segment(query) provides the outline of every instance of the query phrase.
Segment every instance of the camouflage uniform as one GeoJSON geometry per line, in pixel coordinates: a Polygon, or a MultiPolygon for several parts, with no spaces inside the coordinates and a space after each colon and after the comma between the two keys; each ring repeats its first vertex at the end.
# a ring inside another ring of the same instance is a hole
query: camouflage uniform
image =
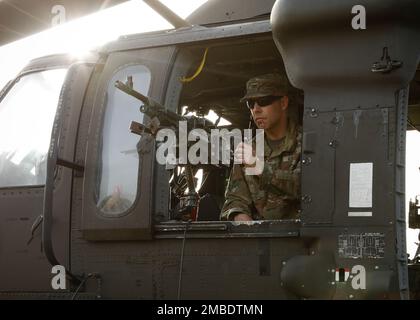
{"type": "MultiPolygon", "coordinates": [[[[247,214],[255,220],[263,220],[288,219],[297,218],[300,205],[300,174],[301,170],[300,166],[301,150],[301,128],[296,125],[289,119],[287,134],[280,143],[273,145],[273,150],[266,138],[264,149],[264,168],[262,174],[258,175],[245,175],[245,166],[237,164],[233,166],[228,186],[226,191],[224,204],[221,215],[221,220],[233,220],[234,216],[239,213],[247,214]]],[[[273,83],[269,81],[269,86],[264,86],[266,79],[261,80],[257,78],[249,81],[247,85],[248,93],[244,98],[268,95],[272,90],[273,83]]],[[[280,87],[278,82],[274,86],[280,87]]]]}
{"type": "Polygon", "coordinates": [[[263,220],[286,219],[297,218],[300,200],[300,173],[301,137],[300,129],[296,128],[295,133],[287,137],[277,146],[272,151],[266,139],[264,149],[264,169],[261,175],[245,175],[245,167],[241,165],[234,165],[226,192],[224,205],[222,209],[221,220],[232,220],[235,213],[243,213],[249,215],[255,220],[263,220]]]}

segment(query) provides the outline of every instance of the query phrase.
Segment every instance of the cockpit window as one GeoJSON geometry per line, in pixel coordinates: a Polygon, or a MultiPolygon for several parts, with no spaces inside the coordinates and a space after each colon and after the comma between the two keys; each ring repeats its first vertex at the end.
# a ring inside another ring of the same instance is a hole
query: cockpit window
{"type": "Polygon", "coordinates": [[[117,80],[125,81],[128,76],[132,76],[135,90],[147,94],[149,90],[151,79],[151,72],[146,66],[129,66],[117,72],[111,80],[108,87],[106,107],[102,137],[101,162],[99,166],[97,207],[106,215],[111,216],[118,216],[127,212],[133,205],[137,195],[139,163],[139,153],[141,153],[141,137],[131,133],[129,129],[132,121],[143,122],[143,113],[139,112],[139,101],[132,97],[117,89],[114,85],[117,80]]]}
{"type": "Polygon", "coordinates": [[[0,103],[0,188],[44,185],[46,178],[46,166],[47,154],[51,136],[51,132],[62,86],[68,69],[57,69],[33,73],[24,76],[17,81],[0,103]]]}

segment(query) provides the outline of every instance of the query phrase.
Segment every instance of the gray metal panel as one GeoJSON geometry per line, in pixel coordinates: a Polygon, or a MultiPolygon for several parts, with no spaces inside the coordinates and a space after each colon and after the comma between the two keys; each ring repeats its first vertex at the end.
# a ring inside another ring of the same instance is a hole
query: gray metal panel
{"type": "Polygon", "coordinates": [[[315,7],[312,0],[300,0],[293,2],[286,0],[278,0],[273,8],[272,19],[275,39],[285,61],[287,73],[293,85],[306,91],[313,89],[321,90],[341,88],[345,86],[347,91],[351,88],[361,90],[368,85],[370,89],[374,87],[381,89],[396,90],[406,87],[413,77],[419,63],[420,53],[420,3],[415,0],[398,1],[394,0],[366,0],[360,1],[348,0],[331,3],[327,0],[318,1],[315,7]],[[375,73],[371,72],[373,64],[381,59],[384,47],[388,47],[391,59],[404,62],[402,67],[388,74],[375,73]],[[354,16],[350,11],[354,5],[363,5],[367,12],[367,30],[353,30],[351,23],[354,16]],[[308,54],[290,54],[301,49],[303,44],[308,49],[308,54]]]}
{"type": "MultiPolygon", "coordinates": [[[[297,254],[307,254],[302,242],[299,238],[294,237],[272,238],[267,239],[251,238],[245,235],[239,238],[221,238],[197,239],[187,238],[185,244],[185,253],[183,264],[181,299],[297,299],[297,297],[285,291],[282,287],[280,279],[280,274],[284,261],[297,254]]],[[[80,273],[98,272],[107,280],[103,282],[101,295],[105,298],[148,299],[177,299],[183,232],[179,232],[177,239],[156,239],[152,242],[118,242],[96,243],[77,240],[73,243],[74,251],[78,253],[80,260],[74,270],[80,273]]],[[[89,292],[96,292],[95,283],[88,287],[89,292]]]]}
{"type": "MultiPolygon", "coordinates": [[[[325,0],[315,2],[306,0],[278,0],[273,8],[272,18],[274,38],[284,60],[288,76],[293,85],[305,90],[305,111],[317,110],[326,119],[317,123],[328,128],[315,128],[314,119],[305,116],[303,124],[304,135],[316,131],[318,141],[336,140],[332,144],[335,148],[334,216],[330,227],[321,232],[305,209],[302,219],[304,224],[309,220],[307,229],[302,231],[302,236],[314,238],[312,246],[323,252],[338,249],[338,234],[362,234],[368,231],[385,235],[384,256],[379,262],[363,256],[357,263],[380,270],[374,278],[373,291],[368,290],[356,295],[343,288],[336,292],[335,298],[373,297],[389,290],[391,298],[408,298],[408,281],[406,260],[404,185],[405,165],[404,152],[408,96],[406,88],[416,72],[420,56],[420,2],[413,0],[364,0],[360,1],[346,0],[333,2],[325,0]],[[369,175],[363,172],[361,182],[372,185],[372,208],[362,202],[354,202],[355,208],[349,208],[349,163],[373,163],[373,178],[371,182],[369,175]],[[354,16],[351,12],[354,5],[364,5],[367,13],[367,30],[353,30],[351,22],[354,16]],[[384,72],[376,72],[375,64],[386,57],[387,51],[390,59],[400,63],[400,67],[384,72]],[[349,209],[359,212],[372,210],[372,217],[348,217],[349,209]],[[346,226],[344,232],[339,228],[346,226]]],[[[319,194],[318,188],[331,193],[330,182],[331,169],[327,167],[317,167],[321,184],[317,185],[304,176],[302,189],[307,193],[319,194]],[[326,186],[323,177],[328,177],[326,186]]],[[[328,152],[325,144],[318,143],[312,148],[315,155],[328,152]]],[[[336,259],[337,264],[347,266],[350,260],[339,255],[336,259]]],[[[319,208],[314,217],[326,217],[329,213],[319,208]]]]}
{"type": "Polygon", "coordinates": [[[230,22],[257,17],[255,16],[268,15],[271,11],[275,0],[257,0],[259,1],[251,0],[209,0],[187,17],[187,21],[195,25],[212,24],[224,22],[230,22]]]}
{"type": "Polygon", "coordinates": [[[405,183],[405,152],[406,142],[408,93],[408,88],[399,91],[397,96],[395,137],[394,148],[395,148],[394,185],[395,214],[394,219],[395,236],[397,245],[396,248],[396,256],[399,285],[402,299],[409,299],[409,292],[408,263],[406,239],[406,232],[407,228],[406,223],[406,214],[405,183]]]}
{"type": "Polygon", "coordinates": [[[337,125],[331,123],[329,125],[337,128],[334,139],[336,140],[336,170],[335,174],[336,188],[336,207],[334,219],[334,225],[357,225],[364,226],[388,224],[393,221],[393,202],[392,198],[393,184],[389,177],[393,176],[393,169],[389,155],[389,148],[393,149],[393,144],[389,145],[389,130],[394,130],[394,123],[389,123],[389,113],[395,113],[395,108],[377,107],[373,109],[357,109],[340,112],[328,113],[332,123],[335,117],[340,117],[337,125]],[[350,167],[351,163],[373,163],[372,198],[372,208],[349,208],[350,186],[350,167]],[[372,217],[359,217],[351,216],[351,212],[372,212],[372,217]]]}
{"type": "MultiPolygon", "coordinates": [[[[29,245],[27,243],[30,237],[31,226],[39,215],[42,214],[43,192],[43,188],[15,188],[1,191],[0,196],[0,227],[1,243],[0,270],[1,276],[0,287],[0,291],[23,291],[46,290],[50,289],[50,281],[51,269],[41,249],[40,232],[35,232],[34,239],[29,245]],[[36,278],[32,275],[36,273],[36,278]]],[[[64,233],[63,241],[66,241],[64,233]]]]}
{"type": "Polygon", "coordinates": [[[323,256],[327,257],[332,255],[332,259],[330,285],[334,286],[335,290],[332,299],[339,300],[364,299],[400,299],[400,289],[398,285],[395,261],[395,233],[392,225],[386,226],[320,226],[311,225],[300,230],[300,236],[305,239],[307,244],[309,253],[315,256],[323,256]],[[366,290],[354,290],[352,286],[352,275],[344,281],[336,281],[335,273],[337,269],[347,269],[351,271],[354,266],[360,266],[364,266],[366,273],[366,290]],[[347,240],[352,239],[358,241],[354,242],[349,242],[343,245],[343,238],[347,240]],[[370,239],[379,239],[382,241],[372,242],[370,239]]]}
{"type": "Polygon", "coordinates": [[[126,36],[122,37],[118,40],[104,46],[101,51],[108,53],[118,51],[130,50],[142,48],[164,46],[220,39],[238,37],[254,34],[271,33],[271,26],[269,20],[264,21],[260,21],[231,25],[209,28],[197,26],[191,28],[156,32],[143,34],[126,36]]]}
{"type": "Polygon", "coordinates": [[[92,52],[88,53],[82,57],[76,57],[72,55],[68,54],[57,54],[40,57],[32,60],[24,68],[20,73],[23,74],[37,70],[45,70],[63,67],[67,67],[73,64],[77,63],[81,63],[92,64],[96,63],[98,59],[98,55],[92,52]]]}
{"type": "Polygon", "coordinates": [[[331,116],[325,113],[321,113],[315,110],[307,110],[304,115],[305,131],[303,137],[303,145],[302,150],[303,154],[302,161],[302,222],[313,224],[331,223],[333,214],[335,207],[335,157],[336,149],[329,144],[334,140],[335,127],[330,125],[331,121],[331,116]],[[319,173],[322,172],[322,179],[319,173]]]}

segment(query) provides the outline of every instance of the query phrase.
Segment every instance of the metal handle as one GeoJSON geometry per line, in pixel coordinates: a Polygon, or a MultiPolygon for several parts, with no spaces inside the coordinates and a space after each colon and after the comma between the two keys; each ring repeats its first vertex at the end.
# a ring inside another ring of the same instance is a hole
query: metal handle
{"type": "Polygon", "coordinates": [[[371,69],[372,73],[389,73],[394,70],[400,68],[401,68],[403,63],[401,61],[393,60],[390,57],[388,51],[388,47],[384,47],[383,50],[383,54],[381,58],[381,61],[377,62],[374,63],[371,69]]]}

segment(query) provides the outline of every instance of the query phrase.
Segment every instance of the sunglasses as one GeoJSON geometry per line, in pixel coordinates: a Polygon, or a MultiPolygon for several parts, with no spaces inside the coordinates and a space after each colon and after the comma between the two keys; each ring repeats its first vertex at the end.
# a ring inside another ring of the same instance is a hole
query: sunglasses
{"type": "Polygon", "coordinates": [[[260,107],[265,107],[270,105],[274,102],[281,99],[284,96],[265,96],[263,97],[247,99],[246,102],[247,107],[251,110],[253,110],[256,102],[260,107]]]}

